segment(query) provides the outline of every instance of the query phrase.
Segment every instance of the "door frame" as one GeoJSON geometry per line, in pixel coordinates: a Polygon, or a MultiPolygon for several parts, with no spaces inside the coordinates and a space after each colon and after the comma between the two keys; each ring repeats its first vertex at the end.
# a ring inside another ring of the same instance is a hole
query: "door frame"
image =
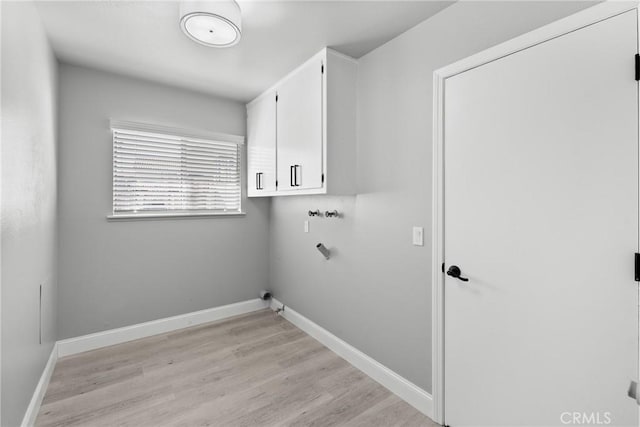
{"type": "MultiPolygon", "coordinates": [[[[444,260],[444,109],[446,79],[577,30],[628,11],[634,10],[639,13],[640,1],[626,2],[608,1],[588,8],[575,14],[557,21],[434,71],[433,76],[433,133],[432,146],[433,150],[432,181],[432,394],[433,402],[432,419],[440,424],[445,425],[444,400],[444,274],[442,267],[444,260]]],[[[633,72],[630,52],[630,79],[633,72]]],[[[640,46],[640,36],[637,44],[640,46]]]]}

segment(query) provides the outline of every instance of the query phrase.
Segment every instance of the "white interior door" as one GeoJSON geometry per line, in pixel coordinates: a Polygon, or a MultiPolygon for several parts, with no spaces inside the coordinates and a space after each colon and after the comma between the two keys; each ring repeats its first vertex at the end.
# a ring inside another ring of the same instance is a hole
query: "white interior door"
{"type": "Polygon", "coordinates": [[[247,183],[249,196],[259,196],[265,193],[276,191],[276,107],[275,92],[268,94],[249,106],[247,113],[247,130],[248,176],[247,183]]]}
{"type": "Polygon", "coordinates": [[[445,275],[444,294],[444,384],[445,424],[452,426],[549,426],[575,424],[574,413],[580,414],[582,424],[638,425],[637,403],[626,395],[629,382],[638,376],[638,287],[634,279],[633,259],[638,245],[638,93],[633,70],[638,41],[636,15],[633,10],[448,78],[444,88],[444,248],[445,270],[456,264],[468,282],[445,275]]]}
{"type": "Polygon", "coordinates": [[[278,190],[298,190],[322,188],[322,178],[323,146],[322,136],[323,110],[323,75],[321,71],[322,61],[318,59],[307,63],[298,70],[278,88],[277,115],[278,161],[278,190]]]}

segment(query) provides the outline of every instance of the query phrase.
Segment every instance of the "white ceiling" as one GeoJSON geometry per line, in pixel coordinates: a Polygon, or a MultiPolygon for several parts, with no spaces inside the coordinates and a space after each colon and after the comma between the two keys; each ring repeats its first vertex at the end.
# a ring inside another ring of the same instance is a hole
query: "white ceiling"
{"type": "Polygon", "coordinates": [[[448,6],[452,2],[408,1],[240,1],[243,18],[243,36],[239,44],[233,48],[219,49],[201,46],[188,39],[179,29],[179,3],[174,1],[40,1],[38,7],[46,30],[56,54],[61,61],[88,66],[244,101],[248,101],[273,84],[286,73],[324,47],[328,46],[348,55],[358,58],[448,6]]]}

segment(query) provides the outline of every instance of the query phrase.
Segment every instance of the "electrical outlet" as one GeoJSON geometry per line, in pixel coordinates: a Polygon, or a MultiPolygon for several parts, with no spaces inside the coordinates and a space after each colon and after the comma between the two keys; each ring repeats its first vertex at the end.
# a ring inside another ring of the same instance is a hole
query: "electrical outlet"
{"type": "Polygon", "coordinates": [[[309,233],[310,225],[308,220],[305,220],[304,223],[304,231],[305,233],[309,233]]]}
{"type": "Polygon", "coordinates": [[[415,226],[413,228],[413,237],[412,242],[413,240],[413,245],[418,246],[424,246],[424,228],[415,226]]]}

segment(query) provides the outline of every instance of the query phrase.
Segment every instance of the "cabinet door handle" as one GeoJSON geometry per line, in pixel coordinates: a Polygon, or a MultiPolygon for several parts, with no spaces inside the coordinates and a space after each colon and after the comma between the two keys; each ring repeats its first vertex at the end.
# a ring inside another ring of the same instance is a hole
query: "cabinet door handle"
{"type": "Polygon", "coordinates": [[[263,173],[259,172],[257,173],[256,174],[256,189],[258,190],[262,190],[263,188],[263,173]]]}
{"type": "Polygon", "coordinates": [[[290,168],[290,186],[293,187],[295,186],[295,181],[294,183],[295,176],[294,178],[295,172],[295,165],[291,165],[290,168]]]}

